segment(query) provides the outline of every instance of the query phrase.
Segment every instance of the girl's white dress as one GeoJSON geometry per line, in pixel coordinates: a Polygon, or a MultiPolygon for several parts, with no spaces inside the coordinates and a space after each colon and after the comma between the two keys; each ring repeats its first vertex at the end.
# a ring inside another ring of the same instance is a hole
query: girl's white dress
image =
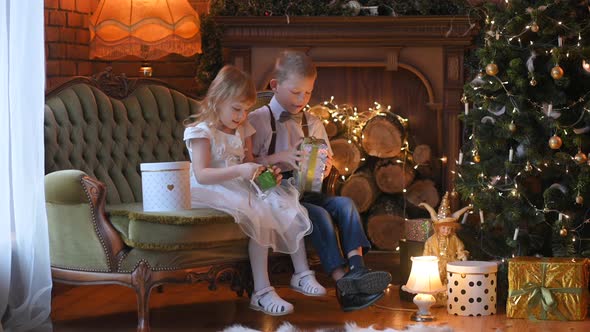
{"type": "MultiPolygon", "coordinates": [[[[297,251],[303,237],[311,233],[312,227],[307,211],[299,202],[299,193],[295,187],[285,181],[281,185],[267,191],[265,197],[260,197],[248,179],[236,178],[217,184],[199,184],[191,167],[191,199],[193,207],[201,207],[205,206],[226,212],[232,215],[243,231],[262,246],[269,247],[276,251],[290,254],[297,251]]],[[[184,139],[192,161],[196,156],[192,156],[191,140],[198,138],[209,138],[211,159],[209,167],[220,168],[242,163],[245,155],[244,150],[244,139],[255,132],[254,128],[246,121],[244,125],[239,126],[234,134],[228,134],[202,122],[193,127],[187,127],[184,132],[184,139]]]]}

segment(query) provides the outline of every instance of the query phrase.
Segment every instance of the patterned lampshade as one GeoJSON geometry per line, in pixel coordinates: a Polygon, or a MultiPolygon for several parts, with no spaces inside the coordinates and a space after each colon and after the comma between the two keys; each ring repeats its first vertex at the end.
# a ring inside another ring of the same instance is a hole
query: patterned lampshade
{"type": "Polygon", "coordinates": [[[186,0],[101,0],[97,8],[91,17],[89,25],[90,35],[90,57],[111,60],[127,56],[136,56],[144,60],[154,60],[173,53],[188,57],[201,52],[200,18],[196,12],[186,0]]]}
{"type": "Polygon", "coordinates": [[[445,286],[442,285],[439,274],[438,263],[438,258],[435,256],[421,256],[417,257],[411,257],[412,263],[411,271],[407,283],[403,286],[403,290],[411,293],[432,294],[445,290],[445,286]]]}

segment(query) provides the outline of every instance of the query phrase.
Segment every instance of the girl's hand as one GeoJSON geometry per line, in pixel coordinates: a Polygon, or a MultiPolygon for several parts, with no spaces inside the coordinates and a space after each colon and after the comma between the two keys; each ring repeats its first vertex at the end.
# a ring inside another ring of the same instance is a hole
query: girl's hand
{"type": "Polygon", "coordinates": [[[265,168],[261,165],[256,163],[250,162],[246,163],[245,163],[238,165],[238,170],[240,177],[247,180],[252,179],[262,172],[265,168]]]}
{"type": "Polygon", "coordinates": [[[274,175],[276,180],[277,184],[280,184],[282,180],[283,177],[281,173],[281,169],[278,167],[274,165],[270,167],[270,168],[274,175]]]}

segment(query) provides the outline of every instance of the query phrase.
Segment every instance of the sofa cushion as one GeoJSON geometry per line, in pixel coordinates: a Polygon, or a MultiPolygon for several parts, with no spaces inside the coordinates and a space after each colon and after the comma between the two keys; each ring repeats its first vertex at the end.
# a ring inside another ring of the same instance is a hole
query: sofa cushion
{"type": "Polygon", "coordinates": [[[229,214],[217,210],[206,208],[160,212],[144,212],[141,203],[128,204],[107,205],[107,210],[110,215],[110,219],[115,228],[121,235],[125,243],[130,247],[148,250],[167,250],[165,251],[211,248],[221,247],[238,242],[247,243],[247,237],[229,214]]]}

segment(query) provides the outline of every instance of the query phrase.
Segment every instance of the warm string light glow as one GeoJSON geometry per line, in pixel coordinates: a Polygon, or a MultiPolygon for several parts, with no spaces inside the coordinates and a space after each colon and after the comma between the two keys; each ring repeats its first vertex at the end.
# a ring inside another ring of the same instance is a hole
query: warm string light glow
{"type": "MultiPolygon", "coordinates": [[[[363,138],[362,131],[366,123],[375,116],[384,116],[384,111],[391,112],[391,106],[384,106],[376,100],[371,107],[364,111],[359,111],[357,107],[346,104],[338,104],[334,103],[334,95],[329,100],[318,104],[327,108],[329,113],[328,117],[320,117],[325,125],[331,122],[338,123],[342,126],[343,132],[348,144],[355,144],[360,145],[363,138]]],[[[401,149],[400,159],[394,161],[402,166],[402,173],[405,178],[406,169],[408,163],[408,154],[411,154],[410,148],[408,140],[404,138],[401,149]]],[[[407,191],[405,179],[404,178],[402,192],[403,198],[403,213],[406,215],[407,202],[406,197],[407,191]]],[[[409,120],[396,114],[398,119],[402,125],[406,126],[409,120]]],[[[313,113],[315,106],[306,105],[305,110],[313,113]]],[[[447,161],[447,157],[443,156],[439,159],[444,166],[447,161]]],[[[341,175],[339,179],[343,182],[347,180],[349,176],[341,175]]],[[[344,165],[344,169],[348,172],[350,165],[344,165]]],[[[415,169],[422,165],[417,164],[412,167],[415,169]]],[[[364,156],[360,161],[365,161],[364,156]]]]}

